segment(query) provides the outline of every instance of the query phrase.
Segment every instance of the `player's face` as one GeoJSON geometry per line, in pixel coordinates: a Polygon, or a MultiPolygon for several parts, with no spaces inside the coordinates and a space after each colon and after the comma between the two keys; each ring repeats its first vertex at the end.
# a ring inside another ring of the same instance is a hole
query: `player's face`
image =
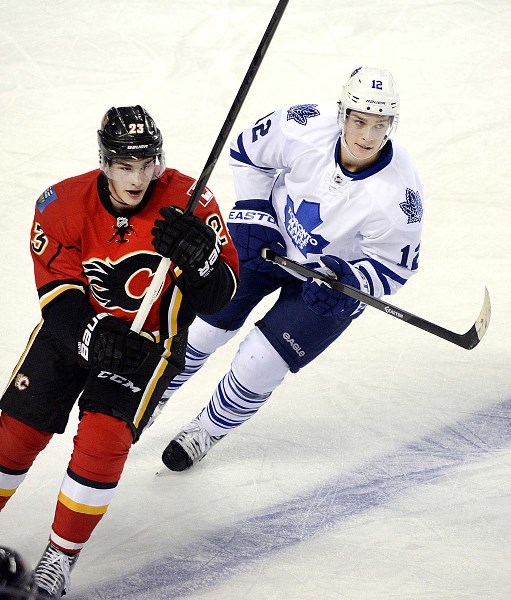
{"type": "Polygon", "coordinates": [[[356,111],[351,111],[345,120],[344,129],[345,142],[353,158],[360,160],[366,160],[376,155],[379,150],[391,124],[391,118],[388,116],[372,115],[363,113],[356,111]]]}
{"type": "Polygon", "coordinates": [[[114,159],[105,170],[106,174],[108,178],[112,204],[118,210],[128,210],[137,206],[141,201],[154,174],[155,166],[155,158],[140,159],[142,160],[128,159],[114,159]]]}

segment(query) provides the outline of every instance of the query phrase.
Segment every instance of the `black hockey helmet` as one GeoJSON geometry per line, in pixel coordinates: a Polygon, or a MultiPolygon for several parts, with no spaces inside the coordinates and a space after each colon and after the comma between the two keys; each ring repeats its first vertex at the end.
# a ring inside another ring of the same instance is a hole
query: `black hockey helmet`
{"type": "Polygon", "coordinates": [[[30,591],[31,585],[32,573],[19,553],[7,547],[0,546],[0,600],[31,599],[35,599],[38,597],[36,591],[30,591]]]}
{"type": "Polygon", "coordinates": [[[137,160],[154,157],[159,168],[155,172],[155,178],[163,172],[165,165],[162,134],[151,117],[143,107],[137,105],[126,107],[113,107],[109,109],[102,119],[100,128],[97,133],[99,149],[100,166],[103,171],[113,158],[125,158],[137,160]]]}

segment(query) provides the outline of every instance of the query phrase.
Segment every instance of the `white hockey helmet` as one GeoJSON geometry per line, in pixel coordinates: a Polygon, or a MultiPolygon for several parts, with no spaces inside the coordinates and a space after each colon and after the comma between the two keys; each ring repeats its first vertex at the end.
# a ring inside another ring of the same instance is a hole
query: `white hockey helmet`
{"type": "Polygon", "coordinates": [[[394,79],[391,73],[387,70],[369,67],[359,67],[353,71],[342,90],[341,98],[339,102],[339,123],[344,130],[344,123],[347,115],[351,110],[374,115],[391,116],[390,123],[384,142],[390,138],[396,130],[398,121],[399,97],[394,79]]]}
{"type": "Polygon", "coordinates": [[[394,79],[392,75],[389,71],[376,68],[360,67],[353,72],[344,86],[342,91],[341,102],[345,108],[367,113],[374,114],[394,116],[398,116],[399,101],[399,97],[394,79]]]}

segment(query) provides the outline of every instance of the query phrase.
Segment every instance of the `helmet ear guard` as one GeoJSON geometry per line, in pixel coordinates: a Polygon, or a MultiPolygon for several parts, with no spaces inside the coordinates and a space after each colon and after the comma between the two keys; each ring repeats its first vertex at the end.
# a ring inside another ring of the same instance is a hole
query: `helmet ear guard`
{"type": "Polygon", "coordinates": [[[343,129],[346,118],[351,111],[374,115],[386,116],[390,117],[389,127],[384,139],[384,143],[391,138],[397,127],[399,116],[399,96],[394,78],[388,70],[368,67],[358,67],[353,72],[342,89],[341,98],[338,103],[339,107],[338,121],[343,129]]]}
{"type": "Polygon", "coordinates": [[[105,173],[113,159],[139,160],[154,157],[155,161],[155,168],[153,179],[157,179],[165,169],[165,158],[163,150],[163,141],[162,134],[149,114],[139,105],[127,107],[113,107],[109,109],[102,119],[100,127],[97,133],[100,167],[105,173]]]}

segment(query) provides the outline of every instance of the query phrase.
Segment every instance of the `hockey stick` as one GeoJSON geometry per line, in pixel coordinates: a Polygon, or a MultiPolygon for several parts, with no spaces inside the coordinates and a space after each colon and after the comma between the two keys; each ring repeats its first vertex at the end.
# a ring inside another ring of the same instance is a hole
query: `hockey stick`
{"type": "MultiPolygon", "coordinates": [[[[278,4],[257,49],[217,138],[200,176],[196,182],[190,199],[184,213],[192,213],[197,205],[229,135],[255,77],[286,8],[289,0],[279,0],[278,4]]],[[[131,331],[140,332],[153,303],[159,295],[171,262],[168,258],[162,258],[145,295],[131,327],[131,331]]]]}
{"type": "Polygon", "coordinates": [[[268,248],[263,248],[261,254],[265,259],[307,278],[311,278],[328,283],[334,289],[403,321],[468,350],[474,348],[481,340],[489,326],[491,311],[490,297],[486,287],[483,304],[477,319],[470,329],[465,334],[458,334],[385,302],[355,288],[344,284],[333,278],[277,254],[268,248]]]}

